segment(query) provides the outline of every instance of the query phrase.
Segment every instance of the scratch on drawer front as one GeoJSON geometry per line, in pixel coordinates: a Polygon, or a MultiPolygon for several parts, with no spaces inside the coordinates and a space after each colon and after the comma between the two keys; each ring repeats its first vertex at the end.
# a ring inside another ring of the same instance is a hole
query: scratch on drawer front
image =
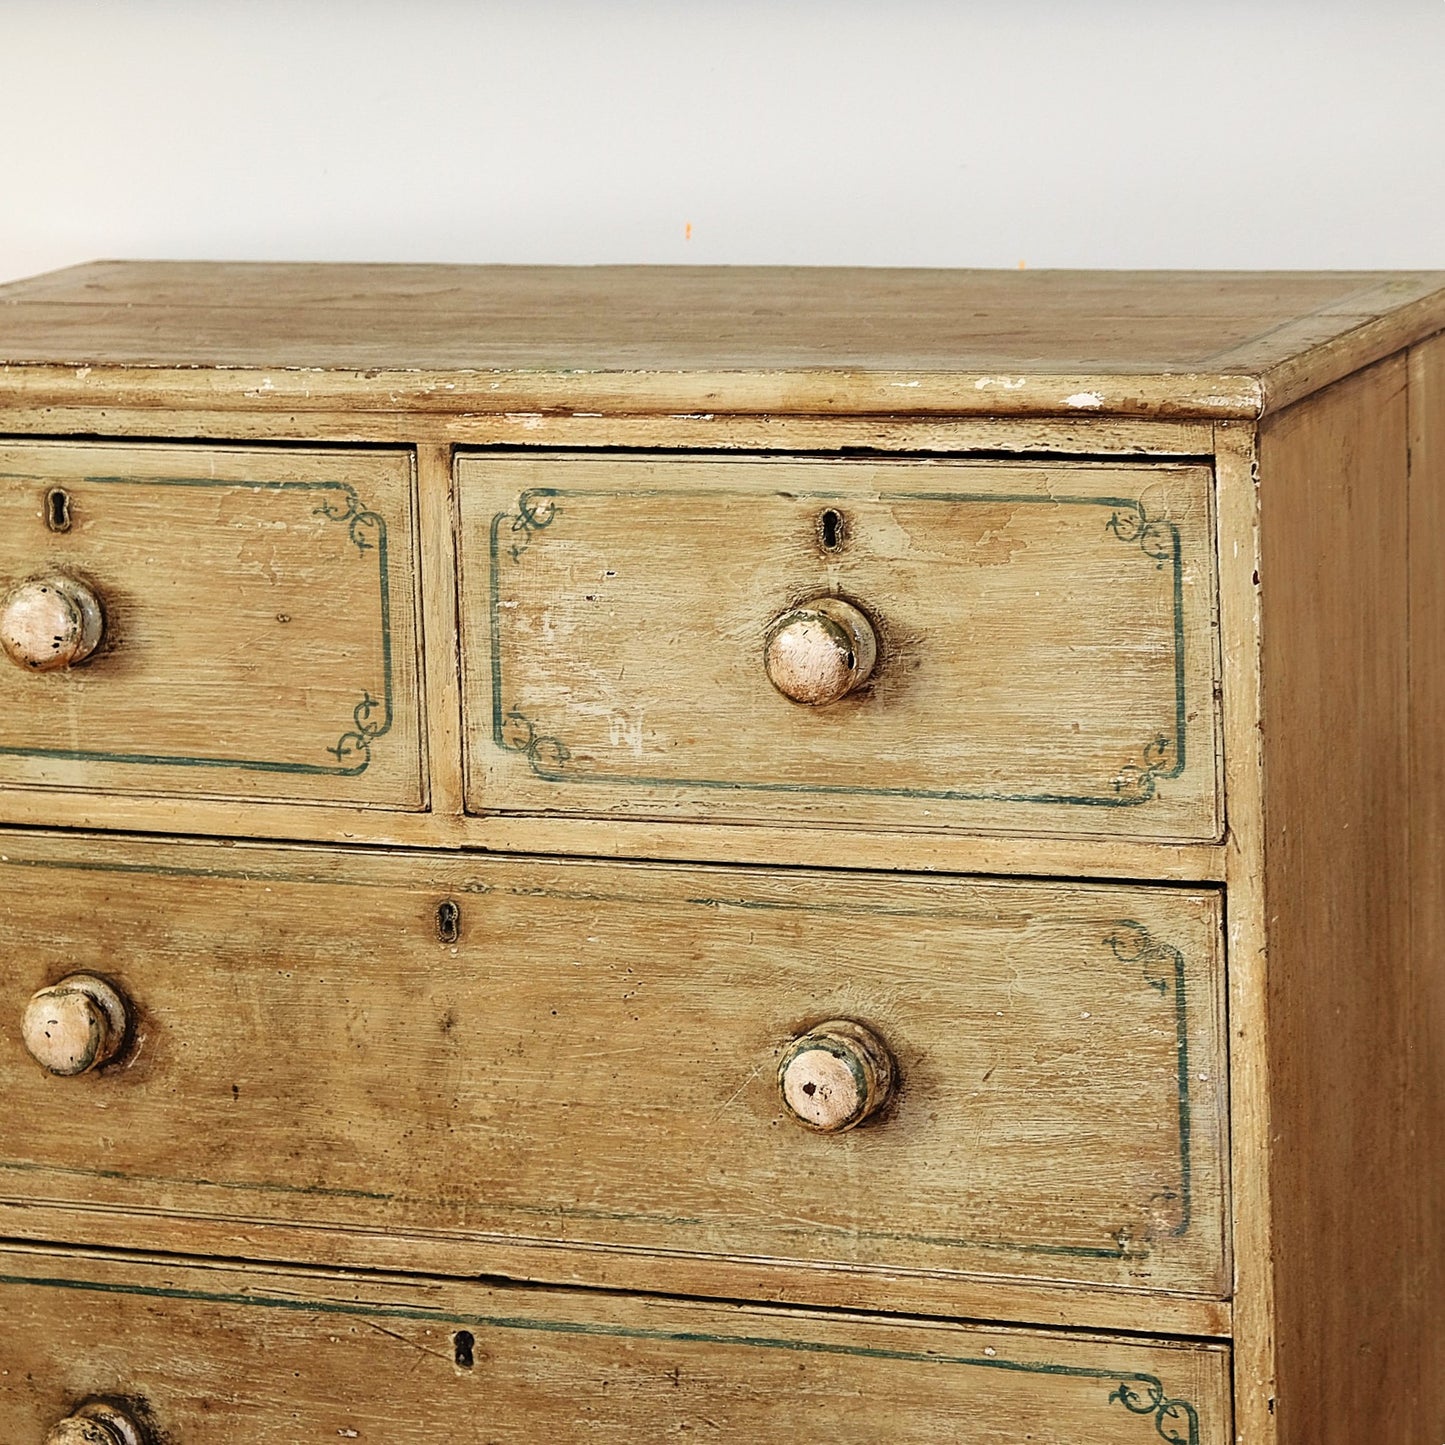
{"type": "Polygon", "coordinates": [[[377,1322],[363,1317],[363,1323],[376,1332],[409,1346],[423,1354],[436,1356],[451,1365],[452,1357],[448,1354],[429,1347],[405,1334],[386,1328],[377,1322]]]}

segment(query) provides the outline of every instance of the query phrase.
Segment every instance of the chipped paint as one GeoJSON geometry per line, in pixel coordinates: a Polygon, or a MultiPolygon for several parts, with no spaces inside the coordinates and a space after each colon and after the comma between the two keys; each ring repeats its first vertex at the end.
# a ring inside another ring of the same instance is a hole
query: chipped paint
{"type": "Polygon", "coordinates": [[[1102,407],[1104,399],[1101,393],[1094,391],[1076,392],[1065,398],[1065,405],[1079,409],[1096,409],[1102,407]]]}

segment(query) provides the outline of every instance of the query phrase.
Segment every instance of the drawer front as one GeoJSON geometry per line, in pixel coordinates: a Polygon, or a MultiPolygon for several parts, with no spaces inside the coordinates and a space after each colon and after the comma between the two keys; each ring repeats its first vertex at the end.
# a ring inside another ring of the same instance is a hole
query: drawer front
{"type": "Polygon", "coordinates": [[[469,807],[487,811],[985,830],[1206,840],[1220,836],[1210,473],[1205,467],[840,460],[667,459],[473,455],[459,459],[469,807]],[[818,598],[844,599],[863,621],[839,632],[813,615],[818,598]]]}
{"type": "Polygon", "coordinates": [[[1217,896],[1173,890],[426,856],[349,855],[318,850],[9,838],[1,847],[0,994],[0,1186],[5,1198],[117,1210],[116,1243],[136,1212],[282,1222],[421,1236],[754,1261],[794,1273],[848,1271],[864,1302],[885,1298],[891,1272],[1075,1282],[1220,1297],[1227,1293],[1221,937],[1217,896]],[[32,1034],[26,1001],[76,975],[98,975],[130,1001],[130,1042],[111,1063],[72,1078],[45,1073],[26,1050],[59,1046],[32,1034]],[[825,1134],[792,1116],[779,1086],[784,1063],[797,1109],[833,1106],[862,1077],[879,1109],[860,1127],[825,1134]]]}
{"type": "Polygon", "coordinates": [[[50,1427],[90,1401],[110,1400],[146,1432],[145,1444],[283,1445],[342,1440],[408,1445],[438,1442],[663,1441],[686,1435],[733,1441],[783,1440],[844,1431],[850,1441],[989,1445],[1224,1445],[1229,1438],[1228,1353],[1224,1347],[1097,1339],[752,1308],[724,1307],[355,1275],[201,1268],[28,1252],[0,1252],[0,1407],[12,1445],[41,1445],[50,1427]]]}
{"type": "Polygon", "coordinates": [[[418,699],[411,461],[401,452],[31,443],[0,446],[0,626],[21,650],[0,653],[0,784],[212,797],[338,801],[417,810],[423,802],[418,699]],[[99,646],[76,665],[42,671],[29,653],[57,583],[89,589],[103,616],[99,646]]]}

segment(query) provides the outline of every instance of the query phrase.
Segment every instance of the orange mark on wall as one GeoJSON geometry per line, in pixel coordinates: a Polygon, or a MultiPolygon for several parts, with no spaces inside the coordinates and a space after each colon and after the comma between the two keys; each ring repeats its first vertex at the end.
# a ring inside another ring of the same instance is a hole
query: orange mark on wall
{"type": "Polygon", "coordinates": [[[687,222],[685,225],[684,239],[689,242],[692,238],[693,226],[691,222],[687,222]]]}

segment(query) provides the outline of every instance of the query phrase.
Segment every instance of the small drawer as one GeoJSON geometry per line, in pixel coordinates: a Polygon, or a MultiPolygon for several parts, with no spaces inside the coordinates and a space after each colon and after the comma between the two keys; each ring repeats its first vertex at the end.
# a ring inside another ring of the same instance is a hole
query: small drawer
{"type": "MultiPolygon", "coordinates": [[[[806,1279],[846,1272],[858,1303],[885,1308],[895,1274],[1059,1282],[1220,1298],[1228,1294],[1222,941],[1219,896],[1204,891],[635,865],[5,836],[0,859],[0,1198],[116,1211],[111,1242],[149,1248],[135,1221],[144,1214],[315,1227],[314,1259],[329,1260],[338,1230],[495,1248],[520,1240],[552,1251],[539,1277],[565,1279],[608,1250],[653,1260],[664,1282],[682,1260],[748,1259],[812,1299],[806,1279]]],[[[269,1247],[248,1229],[244,1251],[269,1247]]]]}
{"type": "Polygon", "coordinates": [[[419,726],[411,459],[397,451],[27,443],[0,445],[0,785],[247,799],[330,801],[418,810],[424,802],[419,726]]]}
{"type": "Polygon", "coordinates": [[[1229,1349],[1219,1345],[1088,1337],[749,1307],[732,1307],[351,1274],[213,1267],[11,1249],[0,1251],[0,1407],[9,1445],[41,1445],[60,1421],[99,1417],[127,1445],[292,1445],[353,1440],[381,1445],[535,1445],[539,1441],[659,1442],[696,1437],[737,1443],[832,1437],[891,1445],[983,1445],[1226,1445],[1230,1438],[1229,1349]]]}
{"type": "Polygon", "coordinates": [[[472,811],[1039,833],[1207,841],[1221,836],[1210,470],[1203,466],[886,460],[471,455],[458,460],[469,806],[472,811]]]}

